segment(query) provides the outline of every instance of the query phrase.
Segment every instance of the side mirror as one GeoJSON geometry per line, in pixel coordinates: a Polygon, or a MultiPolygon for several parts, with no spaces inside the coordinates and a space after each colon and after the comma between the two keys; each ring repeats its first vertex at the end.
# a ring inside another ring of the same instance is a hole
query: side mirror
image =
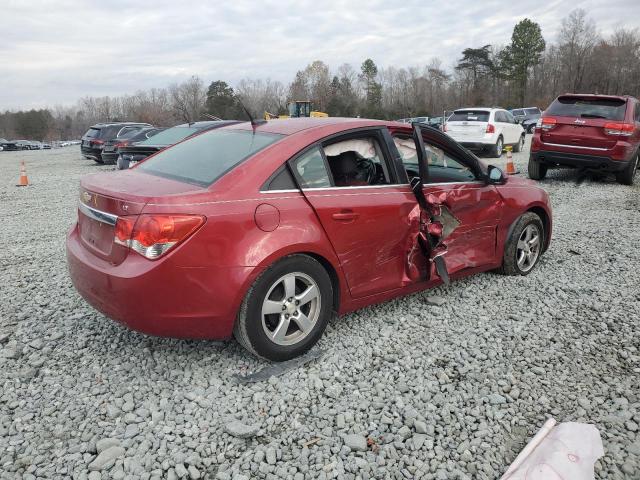
{"type": "Polygon", "coordinates": [[[501,169],[493,165],[488,165],[487,184],[498,184],[500,185],[506,183],[507,178],[504,173],[501,169]]]}

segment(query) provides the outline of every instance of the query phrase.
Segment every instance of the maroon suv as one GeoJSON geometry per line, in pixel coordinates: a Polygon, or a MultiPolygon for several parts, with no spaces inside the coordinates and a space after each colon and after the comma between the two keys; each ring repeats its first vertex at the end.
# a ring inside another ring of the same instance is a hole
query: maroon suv
{"type": "Polygon", "coordinates": [[[530,178],[537,180],[543,179],[546,175],[548,168],[564,167],[614,173],[618,182],[628,185],[632,185],[637,168],[640,143],[640,103],[635,97],[585,94],[564,94],[554,100],[538,121],[532,141],[528,170],[530,178]]]}

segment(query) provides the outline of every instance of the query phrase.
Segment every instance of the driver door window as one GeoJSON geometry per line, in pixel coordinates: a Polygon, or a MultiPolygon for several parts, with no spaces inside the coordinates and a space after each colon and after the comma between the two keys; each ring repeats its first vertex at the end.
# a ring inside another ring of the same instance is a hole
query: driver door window
{"type": "Polygon", "coordinates": [[[387,185],[391,183],[389,173],[385,159],[377,139],[371,136],[346,139],[323,146],[324,153],[336,187],[372,186],[381,185],[387,185]]]}
{"type": "MultiPolygon", "coordinates": [[[[474,173],[462,163],[456,160],[449,155],[442,149],[431,144],[427,141],[424,141],[425,147],[425,156],[427,160],[429,172],[429,184],[438,183],[471,182],[476,180],[474,173]]],[[[407,175],[410,179],[419,175],[418,161],[415,142],[412,137],[394,137],[394,142],[401,156],[407,175]]]]}

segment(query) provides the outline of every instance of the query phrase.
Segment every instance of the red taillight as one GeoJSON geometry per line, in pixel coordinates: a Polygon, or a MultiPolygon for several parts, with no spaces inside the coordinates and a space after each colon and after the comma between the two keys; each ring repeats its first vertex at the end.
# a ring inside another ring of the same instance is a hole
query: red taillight
{"type": "Polygon", "coordinates": [[[123,142],[116,143],[115,146],[116,147],[124,147],[128,145],[128,141],[121,141],[123,142]]]}
{"type": "Polygon", "coordinates": [[[100,145],[104,144],[104,140],[96,139],[95,140],[91,140],[90,143],[97,145],[100,145]]]}
{"type": "Polygon", "coordinates": [[[137,216],[129,216],[125,217],[118,217],[115,228],[115,237],[114,241],[119,244],[129,246],[129,241],[130,241],[137,216]]]}
{"type": "MultiPolygon", "coordinates": [[[[556,118],[548,117],[544,117],[546,118],[541,118],[539,121],[539,127],[540,127],[545,130],[549,130],[553,128],[557,125],[557,120],[556,118]]],[[[536,126],[538,127],[538,123],[536,126]]]]}
{"type": "Polygon", "coordinates": [[[605,124],[604,127],[605,133],[609,135],[622,136],[630,136],[633,134],[635,127],[633,124],[624,123],[620,122],[611,122],[605,124]]]}
{"type": "Polygon", "coordinates": [[[197,215],[166,215],[144,214],[136,217],[128,216],[118,218],[115,230],[115,243],[127,246],[138,253],[150,259],[158,258],[174,246],[183,241],[195,232],[205,221],[204,217],[197,215]]]}
{"type": "Polygon", "coordinates": [[[495,133],[495,127],[494,125],[489,123],[486,128],[486,133],[495,133]]]}

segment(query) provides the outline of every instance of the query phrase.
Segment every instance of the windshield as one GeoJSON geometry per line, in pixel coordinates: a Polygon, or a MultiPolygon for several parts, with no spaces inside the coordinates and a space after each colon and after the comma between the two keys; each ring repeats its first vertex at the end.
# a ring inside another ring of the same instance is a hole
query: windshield
{"type": "MultiPolygon", "coordinates": [[[[262,133],[253,133],[252,131],[215,129],[201,134],[160,152],[141,164],[138,168],[147,173],[201,186],[208,186],[227,172],[247,158],[283,137],[282,135],[262,133]]],[[[167,132],[168,130],[157,135],[154,139],[167,132]]]]}
{"type": "Polygon", "coordinates": [[[570,97],[558,97],[549,107],[546,111],[547,115],[590,118],[599,118],[618,121],[624,119],[626,108],[626,102],[621,99],[589,98],[570,97]]]}
{"type": "Polygon", "coordinates": [[[174,127],[163,131],[146,140],[138,143],[138,145],[172,145],[201,130],[203,130],[195,127],[174,127]]]}
{"type": "Polygon", "coordinates": [[[452,115],[448,120],[449,122],[456,121],[479,122],[488,122],[489,118],[489,112],[485,110],[462,110],[460,111],[455,111],[452,115]]]}

